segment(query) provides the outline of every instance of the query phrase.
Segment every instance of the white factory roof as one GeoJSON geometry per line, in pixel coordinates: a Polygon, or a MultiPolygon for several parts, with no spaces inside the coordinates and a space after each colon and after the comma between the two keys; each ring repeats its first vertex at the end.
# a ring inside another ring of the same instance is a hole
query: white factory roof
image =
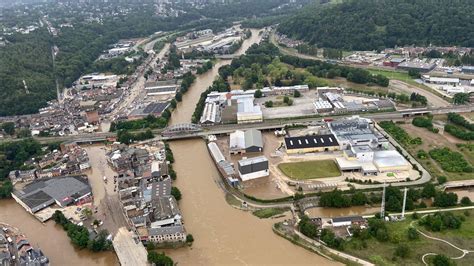
{"type": "Polygon", "coordinates": [[[330,101],[319,100],[314,102],[314,105],[317,110],[320,109],[328,109],[332,108],[332,105],[328,102],[330,101]]]}
{"type": "Polygon", "coordinates": [[[208,145],[208,147],[210,151],[211,155],[217,163],[224,161],[225,161],[225,157],[224,156],[220,150],[215,142],[210,142],[208,145]]]}
{"type": "Polygon", "coordinates": [[[201,117],[200,122],[203,123],[207,122],[216,123],[217,118],[218,104],[217,106],[216,102],[209,102],[211,103],[206,103],[205,106],[203,113],[201,117]]]}
{"type": "Polygon", "coordinates": [[[459,83],[460,81],[460,79],[458,78],[452,78],[436,77],[431,77],[429,78],[430,82],[443,83],[459,83]]]}
{"type": "Polygon", "coordinates": [[[409,165],[409,163],[398,151],[394,150],[386,150],[384,151],[376,151],[374,154],[374,162],[377,167],[392,167],[405,166],[409,165]]]}

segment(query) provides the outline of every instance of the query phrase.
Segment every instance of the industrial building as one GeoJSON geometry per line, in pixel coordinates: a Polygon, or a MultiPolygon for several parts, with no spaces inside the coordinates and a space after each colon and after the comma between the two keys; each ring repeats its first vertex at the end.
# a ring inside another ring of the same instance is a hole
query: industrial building
{"type": "Polygon", "coordinates": [[[238,169],[239,175],[242,181],[246,181],[256,179],[262,177],[269,176],[269,164],[268,159],[264,156],[257,157],[243,159],[238,161],[238,169]]]}
{"type": "Polygon", "coordinates": [[[463,66],[462,68],[462,72],[466,74],[474,74],[474,66],[463,66]]]}
{"type": "Polygon", "coordinates": [[[333,134],[328,134],[324,135],[316,135],[297,137],[285,137],[285,144],[286,150],[288,154],[300,154],[316,152],[332,151],[339,150],[340,146],[337,140],[333,134]]]}
{"type": "Polygon", "coordinates": [[[436,84],[451,85],[455,86],[460,84],[460,79],[458,78],[451,78],[439,77],[435,77],[428,75],[423,75],[422,78],[423,81],[427,83],[436,84]]]}
{"type": "Polygon", "coordinates": [[[231,101],[235,101],[237,105],[237,124],[256,123],[263,122],[263,114],[261,110],[260,106],[254,104],[254,95],[242,95],[240,96],[233,96],[231,101]]]}
{"type": "Polygon", "coordinates": [[[178,84],[169,84],[163,83],[153,82],[149,82],[145,84],[145,90],[148,96],[162,95],[175,94],[178,88],[178,84]]]}
{"type": "Polygon", "coordinates": [[[230,154],[240,154],[256,152],[263,152],[263,144],[262,135],[260,131],[255,129],[248,129],[250,130],[242,131],[238,130],[231,134],[230,135],[230,154]]]}
{"type": "Polygon", "coordinates": [[[407,70],[405,71],[413,70],[420,71],[418,72],[424,73],[428,72],[432,70],[436,67],[436,64],[434,63],[421,61],[419,60],[415,60],[413,61],[406,61],[399,64],[398,64],[397,68],[400,69],[407,70]]]}
{"type": "Polygon", "coordinates": [[[367,220],[365,219],[361,216],[348,216],[346,217],[341,217],[333,218],[331,219],[331,223],[333,227],[338,227],[356,225],[363,225],[367,223],[367,220]]]}
{"type": "Polygon", "coordinates": [[[163,112],[170,106],[170,102],[166,102],[154,102],[150,103],[146,106],[143,108],[138,108],[134,110],[128,115],[128,119],[132,120],[136,119],[140,119],[145,117],[149,115],[152,115],[156,117],[160,117],[163,112]]]}
{"type": "Polygon", "coordinates": [[[215,102],[209,102],[205,104],[205,105],[202,116],[201,115],[200,123],[203,124],[212,125],[220,122],[220,112],[218,104],[215,102]]]}
{"type": "Polygon", "coordinates": [[[335,158],[340,171],[347,172],[360,172],[364,175],[377,175],[381,173],[408,171],[412,168],[411,164],[397,151],[391,146],[388,141],[374,126],[372,120],[357,117],[353,117],[336,121],[329,122],[329,128],[339,143],[340,147],[343,152],[343,156],[335,158]]]}
{"type": "Polygon", "coordinates": [[[78,203],[86,200],[92,196],[92,191],[87,179],[81,176],[68,176],[66,177],[52,178],[35,181],[27,185],[22,190],[17,190],[12,193],[13,198],[30,213],[35,213],[54,204],[56,204],[61,207],[65,207],[69,205],[78,203]]]}

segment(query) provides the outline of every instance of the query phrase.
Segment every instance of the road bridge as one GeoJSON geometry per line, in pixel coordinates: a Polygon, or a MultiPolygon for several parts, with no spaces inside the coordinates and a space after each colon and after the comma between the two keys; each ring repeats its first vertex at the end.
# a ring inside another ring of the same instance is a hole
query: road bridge
{"type": "MultiPolygon", "coordinates": [[[[278,119],[272,120],[266,120],[265,122],[252,124],[223,124],[208,126],[201,126],[190,124],[172,125],[165,129],[156,129],[152,131],[156,135],[160,135],[154,140],[174,140],[205,137],[209,135],[219,135],[232,133],[236,130],[254,129],[265,130],[269,130],[280,129],[288,125],[299,124],[308,125],[312,124],[316,121],[321,121],[322,117],[316,116],[309,116],[311,117],[278,119]],[[161,133],[169,133],[163,135],[161,133]]],[[[389,112],[358,114],[377,121],[385,120],[405,119],[408,112],[410,116],[423,114],[428,112],[434,115],[439,114],[446,114],[450,112],[461,113],[470,112],[474,112],[474,105],[466,105],[462,106],[453,106],[442,108],[424,108],[404,110],[389,112]]],[[[43,143],[54,142],[58,142],[75,141],[81,143],[92,143],[104,141],[108,138],[117,136],[115,132],[100,133],[87,133],[76,135],[59,136],[49,137],[36,137],[34,138],[43,143]]],[[[355,114],[344,114],[346,115],[334,116],[336,118],[341,118],[353,116],[355,114]]]]}
{"type": "Polygon", "coordinates": [[[445,190],[451,188],[457,188],[470,187],[474,187],[474,180],[460,180],[458,181],[451,181],[447,182],[442,185],[442,189],[445,190]]]}

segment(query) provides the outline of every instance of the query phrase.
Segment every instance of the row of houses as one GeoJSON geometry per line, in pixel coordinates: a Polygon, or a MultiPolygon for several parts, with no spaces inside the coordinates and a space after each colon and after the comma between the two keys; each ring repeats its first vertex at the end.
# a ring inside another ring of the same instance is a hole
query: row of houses
{"type": "Polygon", "coordinates": [[[31,168],[30,170],[14,170],[9,173],[9,178],[13,184],[25,182],[30,182],[36,179],[56,177],[68,175],[77,175],[90,168],[89,158],[86,151],[74,142],[66,143],[61,144],[61,150],[53,150],[40,157],[32,158],[24,163],[31,168]]]}
{"type": "Polygon", "coordinates": [[[182,216],[177,201],[171,193],[172,189],[172,181],[168,169],[168,165],[165,159],[166,153],[163,142],[153,147],[143,147],[133,148],[120,145],[108,154],[108,161],[118,173],[114,182],[116,182],[120,201],[125,216],[129,224],[134,230],[142,242],[167,243],[177,243],[186,241],[186,232],[182,220],[182,216]]]}

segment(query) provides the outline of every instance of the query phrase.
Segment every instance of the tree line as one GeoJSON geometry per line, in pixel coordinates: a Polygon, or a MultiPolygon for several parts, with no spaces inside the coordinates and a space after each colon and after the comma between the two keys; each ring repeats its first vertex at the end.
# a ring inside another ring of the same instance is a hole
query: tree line
{"type": "Polygon", "coordinates": [[[362,1],[348,0],[341,3],[321,6],[315,5],[306,7],[279,24],[278,31],[294,38],[303,40],[321,47],[340,48],[348,50],[373,50],[406,45],[419,45],[423,46],[436,45],[455,45],[467,47],[474,47],[474,6],[470,0],[460,0],[456,1],[444,0],[433,1],[415,0],[374,0],[362,1]]]}

